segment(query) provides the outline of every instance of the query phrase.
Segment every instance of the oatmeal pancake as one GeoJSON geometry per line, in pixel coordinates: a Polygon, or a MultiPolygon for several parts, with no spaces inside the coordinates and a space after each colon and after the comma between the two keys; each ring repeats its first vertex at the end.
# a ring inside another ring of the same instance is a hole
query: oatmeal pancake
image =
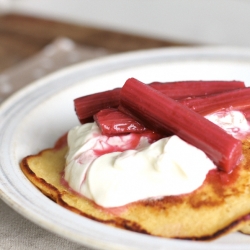
{"type": "Polygon", "coordinates": [[[169,196],[159,199],[150,199],[129,204],[125,206],[117,208],[103,208],[95,204],[91,201],[75,193],[62,181],[62,177],[65,165],[65,156],[67,152],[67,146],[45,150],[36,155],[29,156],[23,159],[21,163],[21,168],[23,172],[30,181],[48,197],[67,209],[91,219],[120,228],[161,237],[182,239],[201,240],[211,240],[228,233],[236,231],[249,225],[250,218],[250,140],[245,140],[242,145],[243,149],[244,158],[231,174],[227,174],[214,170],[209,172],[203,185],[198,189],[192,193],[176,196],[169,196]]]}

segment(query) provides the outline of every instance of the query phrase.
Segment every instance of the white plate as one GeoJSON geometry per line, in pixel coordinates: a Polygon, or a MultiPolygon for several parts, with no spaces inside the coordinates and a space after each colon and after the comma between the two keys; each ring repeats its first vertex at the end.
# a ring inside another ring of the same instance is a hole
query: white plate
{"type": "Polygon", "coordinates": [[[73,126],[78,124],[73,105],[73,99],[80,96],[121,86],[128,77],[135,77],[144,82],[203,79],[212,80],[242,80],[250,87],[250,50],[223,48],[200,48],[180,49],[159,49],[119,55],[81,64],[65,69],[36,82],[14,95],[0,107],[0,197],[8,204],[18,212],[35,223],[61,236],[90,247],[109,250],[118,249],[135,250],[142,249],[146,250],[159,249],[249,249],[250,243],[250,237],[238,233],[234,233],[209,243],[164,239],[131,232],[110,227],[75,214],[59,206],[47,198],[41,193],[28,181],[20,170],[19,165],[20,160],[27,155],[36,153],[41,150],[52,146],[56,139],[73,126]]]}

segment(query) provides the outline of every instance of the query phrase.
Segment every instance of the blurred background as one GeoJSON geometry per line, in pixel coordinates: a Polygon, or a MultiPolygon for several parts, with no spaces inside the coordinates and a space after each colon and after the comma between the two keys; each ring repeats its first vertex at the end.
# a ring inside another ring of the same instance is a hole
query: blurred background
{"type": "Polygon", "coordinates": [[[107,55],[124,52],[163,47],[172,48],[182,46],[219,46],[246,47],[250,46],[250,0],[244,0],[143,0],[69,0],[0,0],[0,101],[2,101],[15,91],[29,83],[54,71],[73,64],[107,55]]]}
{"type": "Polygon", "coordinates": [[[122,32],[167,40],[172,40],[191,43],[232,45],[243,46],[250,46],[250,41],[249,25],[250,21],[250,0],[190,0],[186,1],[180,0],[121,0],[117,1],[109,0],[72,0],[68,1],[58,0],[0,0],[0,13],[15,13],[24,14],[78,24],[91,26],[122,32]]]}

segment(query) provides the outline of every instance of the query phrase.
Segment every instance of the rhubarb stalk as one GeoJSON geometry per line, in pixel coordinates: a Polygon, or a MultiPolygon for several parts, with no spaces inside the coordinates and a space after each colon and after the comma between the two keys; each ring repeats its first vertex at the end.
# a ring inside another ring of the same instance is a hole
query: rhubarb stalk
{"type": "MultiPolygon", "coordinates": [[[[224,109],[228,109],[241,111],[249,121],[250,115],[250,88],[241,88],[243,89],[238,89],[210,95],[201,97],[190,98],[182,100],[178,100],[184,105],[188,107],[198,113],[204,116],[217,111],[224,109]]],[[[95,117],[98,124],[103,134],[107,134],[111,135],[131,132],[140,133],[142,130],[142,125],[134,120],[133,118],[126,115],[116,109],[105,109],[105,111],[100,111],[95,117]]]]}
{"type": "MultiPolygon", "coordinates": [[[[176,99],[180,99],[189,97],[202,96],[206,95],[234,89],[245,88],[244,82],[239,81],[182,81],[178,82],[164,82],[166,83],[156,82],[150,83],[149,85],[170,97],[176,99]]],[[[80,97],[74,100],[74,104],[76,113],[80,122],[84,123],[93,121],[93,116],[98,112],[103,109],[110,108],[118,108],[119,102],[120,88],[111,90],[97,93],[85,96],[80,97]]]]}
{"type": "Polygon", "coordinates": [[[119,109],[123,112],[131,116],[146,127],[160,133],[165,133],[170,131],[189,143],[204,151],[217,166],[222,170],[228,173],[232,171],[239,161],[242,154],[242,149],[241,142],[225,132],[219,127],[206,119],[202,116],[178,102],[170,98],[149,86],[133,78],[129,78],[126,82],[120,92],[120,104],[119,109]]]}
{"type": "Polygon", "coordinates": [[[219,93],[235,89],[240,89],[245,88],[245,86],[244,82],[240,81],[179,81],[177,82],[169,82],[167,85],[166,83],[154,82],[150,84],[149,85],[155,89],[158,90],[169,97],[173,98],[174,99],[180,99],[189,97],[204,96],[212,94],[219,93]]]}
{"type": "Polygon", "coordinates": [[[96,114],[94,115],[94,119],[99,127],[103,135],[112,135],[116,134],[133,133],[131,132],[140,133],[146,131],[145,127],[130,116],[125,114],[117,109],[111,108],[109,109],[104,109],[100,111],[96,114]]]}
{"type": "Polygon", "coordinates": [[[93,115],[105,108],[109,108],[116,107],[120,104],[119,103],[120,88],[119,88],[111,90],[97,93],[81,97],[78,98],[74,100],[74,103],[76,114],[79,120],[82,124],[93,121],[93,115]]]}
{"type": "Polygon", "coordinates": [[[250,108],[250,88],[248,87],[249,88],[245,88],[228,91],[222,93],[210,95],[205,97],[198,97],[191,99],[182,100],[181,103],[197,112],[198,113],[204,115],[217,111],[224,108],[241,109],[241,110],[248,109],[250,108]]]}

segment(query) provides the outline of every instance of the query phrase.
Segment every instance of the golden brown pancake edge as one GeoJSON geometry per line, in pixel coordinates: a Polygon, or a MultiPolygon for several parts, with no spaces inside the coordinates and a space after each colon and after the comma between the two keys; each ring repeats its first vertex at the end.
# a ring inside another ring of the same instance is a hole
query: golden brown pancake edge
{"type": "Polygon", "coordinates": [[[150,199],[143,201],[132,203],[124,207],[113,209],[105,209],[98,206],[91,201],[77,194],[62,184],[62,176],[65,164],[65,155],[67,152],[67,147],[56,149],[46,149],[35,155],[25,157],[20,164],[22,170],[26,177],[45,195],[60,205],[71,211],[93,220],[116,227],[141,233],[162,237],[180,239],[198,240],[207,241],[215,239],[223,235],[248,227],[250,219],[250,151],[250,139],[243,142],[243,148],[244,158],[239,166],[237,166],[237,178],[232,183],[225,185],[211,181],[211,176],[207,178],[202,187],[191,193],[179,196],[171,196],[160,199],[150,199]]]}

